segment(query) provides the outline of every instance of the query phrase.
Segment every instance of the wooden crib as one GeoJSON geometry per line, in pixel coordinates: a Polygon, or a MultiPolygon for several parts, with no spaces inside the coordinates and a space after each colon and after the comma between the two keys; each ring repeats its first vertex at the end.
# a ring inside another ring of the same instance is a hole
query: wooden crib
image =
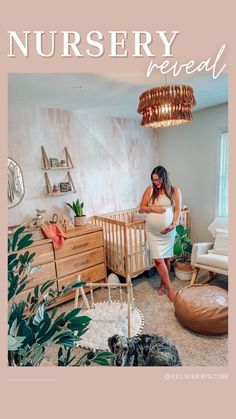
{"type": "MultiPolygon", "coordinates": [[[[126,278],[136,276],[146,270],[149,270],[153,265],[149,255],[149,250],[146,242],[145,223],[145,215],[140,213],[138,208],[134,208],[121,211],[98,215],[93,217],[93,222],[103,228],[104,240],[104,245],[106,257],[106,266],[112,271],[126,278]]],[[[185,228],[189,228],[190,224],[190,210],[185,206],[182,210],[179,223],[185,226],[185,228]]]]}

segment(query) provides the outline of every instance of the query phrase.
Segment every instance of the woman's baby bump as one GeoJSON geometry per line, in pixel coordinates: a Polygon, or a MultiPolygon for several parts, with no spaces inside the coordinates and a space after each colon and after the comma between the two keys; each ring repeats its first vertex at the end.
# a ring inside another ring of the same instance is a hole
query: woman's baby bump
{"type": "Polygon", "coordinates": [[[166,211],[165,212],[161,214],[152,212],[147,214],[146,221],[146,225],[147,231],[152,230],[152,232],[155,231],[160,232],[172,223],[173,219],[173,208],[171,207],[165,207],[166,211]]]}

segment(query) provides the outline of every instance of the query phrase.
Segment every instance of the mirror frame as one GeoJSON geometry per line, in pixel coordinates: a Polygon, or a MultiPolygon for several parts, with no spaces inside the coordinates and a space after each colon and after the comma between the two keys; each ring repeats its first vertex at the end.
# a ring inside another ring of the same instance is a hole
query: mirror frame
{"type": "Polygon", "coordinates": [[[15,204],[11,206],[9,206],[9,201],[8,204],[8,210],[15,207],[16,206],[20,204],[23,199],[25,195],[25,185],[24,181],[23,172],[20,166],[13,158],[8,156],[8,161],[9,159],[11,160],[16,164],[20,171],[22,179],[23,189],[23,193],[21,199],[15,204]]]}

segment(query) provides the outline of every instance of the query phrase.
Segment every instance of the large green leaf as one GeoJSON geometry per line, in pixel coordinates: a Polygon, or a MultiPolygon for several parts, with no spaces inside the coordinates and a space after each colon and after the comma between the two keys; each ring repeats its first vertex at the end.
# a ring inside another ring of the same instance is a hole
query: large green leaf
{"type": "Polygon", "coordinates": [[[30,346],[32,346],[35,341],[35,338],[33,333],[30,327],[29,327],[25,322],[21,331],[21,335],[25,336],[24,347],[27,343],[30,346]]]}
{"type": "Polygon", "coordinates": [[[18,259],[14,259],[8,266],[8,270],[11,271],[15,269],[13,268],[16,268],[19,262],[19,260],[18,259]]]}
{"type": "Polygon", "coordinates": [[[29,255],[29,251],[28,251],[23,254],[19,255],[19,259],[22,265],[26,265],[25,264],[27,261],[29,255]]]}
{"type": "Polygon", "coordinates": [[[13,262],[17,257],[17,253],[12,253],[8,255],[8,265],[12,263],[10,262],[13,262]]]}
{"type": "Polygon", "coordinates": [[[33,324],[35,325],[39,325],[44,318],[44,306],[42,303],[38,308],[35,315],[33,319],[33,324]]]}
{"type": "Polygon", "coordinates": [[[28,281],[26,282],[23,283],[23,285],[22,283],[18,289],[17,288],[16,295],[17,295],[21,292],[22,292],[26,285],[27,285],[28,281]]]}
{"type": "Polygon", "coordinates": [[[80,308],[76,308],[74,309],[65,316],[65,320],[66,322],[73,318],[74,317],[78,315],[81,310],[80,308]]]}
{"type": "Polygon", "coordinates": [[[15,278],[14,276],[14,281],[11,282],[8,288],[8,301],[10,301],[14,296],[18,287],[19,278],[17,275],[15,278]]]}
{"type": "Polygon", "coordinates": [[[51,320],[47,313],[46,312],[44,316],[44,320],[45,321],[41,322],[40,327],[37,334],[37,339],[38,339],[45,335],[49,328],[50,328],[51,324],[51,320]]]}
{"type": "Polygon", "coordinates": [[[176,226],[176,231],[181,238],[185,233],[185,230],[183,225],[180,224],[176,226]]]}
{"type": "Polygon", "coordinates": [[[25,337],[19,337],[21,336],[14,337],[10,335],[8,335],[8,350],[10,351],[14,351],[18,349],[22,344],[22,343],[25,339],[25,337]]]}
{"type": "Polygon", "coordinates": [[[37,285],[36,287],[35,285],[34,291],[34,295],[36,299],[38,299],[39,293],[39,285],[37,285]]]}
{"type": "Polygon", "coordinates": [[[77,331],[80,333],[87,327],[91,320],[92,319],[86,316],[81,316],[79,317],[75,317],[71,319],[67,326],[70,330],[77,331]]]}
{"type": "Polygon", "coordinates": [[[33,242],[33,240],[31,240],[32,234],[26,234],[26,235],[22,237],[19,241],[17,245],[17,250],[19,251],[24,248],[30,246],[33,242]]]}
{"type": "Polygon", "coordinates": [[[26,269],[27,272],[31,274],[36,273],[41,269],[41,265],[36,265],[31,268],[30,265],[30,264],[28,265],[29,269],[26,269]]]}
{"type": "Polygon", "coordinates": [[[32,361],[33,365],[36,366],[40,364],[41,360],[45,350],[43,346],[39,346],[41,347],[38,347],[34,354],[32,358],[33,358],[32,361]]]}
{"type": "Polygon", "coordinates": [[[176,256],[180,256],[182,253],[182,245],[180,240],[177,240],[174,245],[174,253],[176,256]]]}
{"type": "Polygon", "coordinates": [[[23,232],[25,229],[24,225],[23,227],[21,227],[14,232],[12,239],[11,246],[13,252],[16,248],[16,245],[18,241],[19,237],[20,234],[23,233],[23,232]]]}
{"type": "Polygon", "coordinates": [[[46,282],[41,286],[40,291],[42,295],[49,287],[55,283],[55,281],[53,280],[51,280],[46,282]]]}
{"type": "Polygon", "coordinates": [[[16,331],[17,323],[17,319],[16,317],[11,325],[9,333],[10,335],[14,335],[15,329],[16,331]]]}

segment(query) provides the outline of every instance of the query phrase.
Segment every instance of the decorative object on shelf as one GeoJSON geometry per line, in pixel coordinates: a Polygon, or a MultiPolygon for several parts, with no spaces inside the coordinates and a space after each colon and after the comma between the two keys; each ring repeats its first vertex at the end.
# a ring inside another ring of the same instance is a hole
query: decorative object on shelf
{"type": "Polygon", "coordinates": [[[192,115],[191,108],[197,105],[192,87],[187,85],[167,85],[161,87],[153,88],[142,93],[139,98],[138,112],[142,115],[141,125],[146,127],[159,128],[179,125],[189,123],[192,119],[192,115]]]}
{"type": "Polygon", "coordinates": [[[71,191],[71,186],[69,182],[60,182],[60,192],[67,192],[71,191]]]}
{"type": "Polygon", "coordinates": [[[65,216],[63,216],[60,223],[61,223],[62,228],[65,232],[70,231],[74,229],[74,223],[72,219],[65,216]]]}
{"type": "Polygon", "coordinates": [[[56,224],[58,221],[58,216],[55,212],[52,217],[52,220],[49,222],[52,224],[56,224]]]}
{"type": "Polygon", "coordinates": [[[86,217],[83,213],[84,207],[84,203],[79,201],[79,199],[78,199],[74,202],[71,203],[73,204],[67,203],[66,203],[73,211],[75,213],[74,220],[74,225],[77,226],[83,225],[87,223],[86,217]]]}
{"type": "Polygon", "coordinates": [[[55,183],[53,186],[53,193],[60,193],[60,187],[58,183],[55,183]]]}
{"type": "Polygon", "coordinates": [[[59,160],[55,158],[51,158],[49,159],[46,152],[43,145],[42,147],[41,145],[41,149],[43,164],[43,170],[49,170],[68,169],[72,169],[75,167],[74,166],[67,147],[64,148],[65,158],[60,161],[61,165],[59,165],[59,160]],[[55,163],[55,165],[51,164],[51,161],[55,163]]]}
{"type": "Polygon", "coordinates": [[[61,167],[66,168],[67,167],[67,163],[66,160],[61,160],[61,167]]]}
{"type": "Polygon", "coordinates": [[[22,200],[24,196],[25,190],[22,171],[20,167],[12,158],[8,158],[8,208],[11,208],[19,204],[22,200]]]}
{"type": "Polygon", "coordinates": [[[44,215],[46,212],[46,210],[44,209],[36,209],[36,217],[32,219],[28,225],[28,227],[32,229],[33,228],[38,228],[43,226],[44,224],[44,215]]]}
{"type": "Polygon", "coordinates": [[[59,167],[59,162],[57,158],[50,158],[50,166],[53,167],[59,167]]]}
{"type": "MultiPolygon", "coordinates": [[[[51,158],[49,159],[43,146],[41,146],[42,157],[43,163],[43,170],[48,171],[53,170],[57,170],[73,169],[74,167],[70,156],[67,147],[64,148],[66,159],[61,160],[61,165],[59,165],[59,160],[55,158],[51,158]]],[[[45,173],[46,194],[50,196],[57,196],[61,194],[71,193],[75,193],[76,189],[74,184],[69,170],[67,172],[67,181],[60,182],[56,188],[52,187],[49,178],[48,173],[45,173]]]]}

